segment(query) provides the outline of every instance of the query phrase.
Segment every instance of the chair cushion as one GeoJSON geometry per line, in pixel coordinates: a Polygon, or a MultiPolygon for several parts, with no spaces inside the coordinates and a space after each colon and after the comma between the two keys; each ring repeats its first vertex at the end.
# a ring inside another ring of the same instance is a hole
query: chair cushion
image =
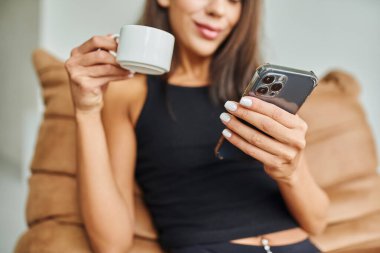
{"type": "Polygon", "coordinates": [[[58,221],[82,224],[82,220],[80,216],[77,194],[76,195],[77,190],[76,179],[73,177],[65,175],[49,173],[34,173],[29,179],[29,192],[26,211],[27,224],[31,226],[36,223],[49,219],[53,219],[58,221]]]}
{"type": "Polygon", "coordinates": [[[375,212],[365,216],[359,217],[355,219],[344,222],[329,225],[322,235],[316,237],[312,237],[312,241],[324,252],[346,248],[350,246],[354,247],[356,245],[374,241],[380,241],[380,231],[379,227],[380,221],[380,212],[375,212]]]}
{"type": "Polygon", "coordinates": [[[377,163],[374,139],[367,121],[362,107],[358,99],[360,89],[357,80],[347,73],[340,71],[332,71],[321,80],[315,90],[302,107],[299,113],[302,118],[307,122],[309,127],[306,138],[307,143],[306,154],[307,160],[313,175],[320,186],[326,187],[363,176],[368,175],[375,175],[377,163]]]}
{"type": "Polygon", "coordinates": [[[91,247],[88,243],[88,239],[82,226],[75,225],[67,223],[61,223],[53,220],[49,220],[33,226],[26,232],[22,235],[17,244],[15,249],[15,253],[69,253],[92,253],[91,247]]]}
{"type": "Polygon", "coordinates": [[[328,219],[329,224],[333,224],[367,215],[374,212],[380,211],[380,175],[376,175],[372,177],[370,176],[362,177],[346,182],[334,186],[329,188],[325,189],[331,201],[328,219]]]}
{"type": "MultiPolygon", "coordinates": [[[[76,134],[74,112],[71,96],[68,76],[62,61],[56,58],[44,50],[38,49],[33,54],[33,62],[40,81],[45,109],[44,118],[40,126],[31,167],[32,174],[29,180],[29,192],[26,209],[27,224],[31,228],[20,239],[16,252],[89,252],[89,243],[86,232],[83,228],[83,223],[79,210],[76,175],[77,170],[76,149],[76,134]],[[73,245],[69,251],[59,245],[70,242],[73,238],[68,235],[69,233],[82,234],[74,239],[82,242],[73,245]],[[46,233],[52,233],[57,237],[44,247],[44,241],[39,239],[46,233]],[[69,224],[72,226],[60,227],[65,224],[69,224]]],[[[131,252],[153,252],[162,253],[161,249],[157,242],[157,233],[153,225],[150,214],[143,201],[141,190],[135,181],[134,191],[135,195],[135,212],[136,216],[134,246],[131,252]]]]}
{"type": "Polygon", "coordinates": [[[41,124],[40,127],[34,153],[33,159],[31,165],[31,172],[46,172],[67,174],[72,176],[76,175],[76,131],[75,127],[76,127],[74,120],[63,117],[53,117],[45,116],[45,118],[41,124]]]}
{"type": "MultiPolygon", "coordinates": [[[[308,124],[306,156],[312,174],[320,186],[325,189],[331,200],[327,230],[322,234],[312,238],[324,252],[343,249],[350,250],[364,249],[364,244],[379,240],[380,207],[380,180],[376,172],[377,162],[374,141],[363,110],[358,100],[360,90],[358,82],[350,75],[341,71],[333,71],[325,76],[301,109],[299,114],[308,124]]],[[[33,55],[34,66],[40,80],[45,107],[44,118],[39,131],[31,168],[32,174],[29,180],[29,193],[27,207],[27,221],[30,229],[20,238],[15,253],[46,252],[61,252],[84,253],[91,252],[87,235],[80,216],[76,188],[76,135],[73,105],[70,94],[69,81],[63,62],[42,49],[37,49],[33,55]]],[[[154,226],[149,212],[144,203],[141,190],[135,181],[134,189],[135,199],[135,237],[132,252],[164,253],[157,243],[157,232],[154,226]]]]}

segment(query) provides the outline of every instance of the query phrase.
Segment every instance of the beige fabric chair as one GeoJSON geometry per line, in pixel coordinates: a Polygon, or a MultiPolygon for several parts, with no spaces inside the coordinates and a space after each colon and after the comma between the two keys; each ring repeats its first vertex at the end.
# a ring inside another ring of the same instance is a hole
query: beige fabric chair
{"type": "MultiPolygon", "coordinates": [[[[306,120],[309,126],[307,137],[308,143],[306,153],[310,168],[317,181],[327,192],[331,199],[332,204],[329,211],[328,226],[324,233],[311,239],[325,252],[337,253],[362,252],[380,252],[380,178],[376,171],[377,161],[373,137],[361,106],[358,101],[359,85],[353,77],[344,72],[336,71],[330,73],[321,80],[319,85],[300,111],[300,115],[306,120]]],[[[40,127],[31,168],[32,175],[29,179],[29,193],[26,210],[26,219],[29,229],[20,237],[15,249],[15,253],[68,253],[92,253],[78,207],[76,175],[75,125],[67,75],[62,62],[43,50],[35,50],[33,57],[34,64],[42,86],[45,109],[44,118],[40,127]]],[[[157,233],[152,224],[151,217],[142,200],[140,191],[136,183],[135,188],[136,215],[134,247],[131,252],[149,252],[156,253],[163,252],[157,242],[157,233]]]]}

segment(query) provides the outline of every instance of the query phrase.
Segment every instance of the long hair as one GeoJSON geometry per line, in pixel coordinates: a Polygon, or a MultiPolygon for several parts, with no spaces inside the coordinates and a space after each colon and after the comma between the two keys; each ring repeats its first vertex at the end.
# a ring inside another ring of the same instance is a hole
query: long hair
{"type": "MultiPolygon", "coordinates": [[[[256,68],[260,65],[261,57],[259,50],[261,0],[244,0],[242,3],[242,10],[240,18],[238,22],[229,35],[219,47],[214,54],[209,69],[209,78],[212,85],[209,86],[209,93],[211,101],[216,105],[224,104],[225,100],[238,100],[247,84],[250,80],[256,68]]],[[[167,8],[163,8],[158,4],[156,0],[147,0],[144,12],[138,24],[154,27],[172,33],[172,29],[170,25],[169,17],[167,8]]],[[[178,62],[179,55],[178,51],[175,46],[171,70],[178,62]]],[[[162,76],[167,82],[168,74],[162,76]]]]}

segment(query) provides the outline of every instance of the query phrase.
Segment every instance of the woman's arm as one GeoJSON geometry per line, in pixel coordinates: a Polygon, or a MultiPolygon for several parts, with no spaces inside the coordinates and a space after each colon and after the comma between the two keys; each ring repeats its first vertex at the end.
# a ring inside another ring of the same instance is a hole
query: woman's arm
{"type": "MultiPolygon", "coordinates": [[[[131,247],[134,229],[133,205],[131,198],[127,199],[123,198],[122,190],[117,187],[115,176],[112,172],[110,158],[107,148],[106,138],[100,114],[82,114],[78,113],[77,116],[78,164],[78,180],[80,207],[85,226],[89,236],[91,244],[95,252],[100,253],[119,253],[126,252],[131,247]]],[[[126,152],[125,159],[133,159],[133,157],[126,152]]],[[[128,124],[123,124],[126,128],[126,134],[128,131],[128,124]]],[[[130,190],[130,187],[125,186],[124,190],[130,190]]],[[[125,170],[132,170],[132,167],[125,168],[125,170]]]]}
{"type": "Polygon", "coordinates": [[[290,211],[304,229],[309,233],[315,235],[321,233],[325,228],[327,224],[327,213],[329,205],[329,200],[326,194],[316,183],[308,169],[306,160],[303,155],[299,164],[299,167],[293,175],[288,181],[278,181],[278,184],[283,197],[290,211]]]}
{"type": "Polygon", "coordinates": [[[308,232],[312,234],[320,233],[326,227],[327,213],[329,204],[329,200],[326,194],[316,183],[309,172],[304,156],[304,151],[306,144],[305,136],[307,129],[307,125],[298,115],[294,115],[272,104],[253,97],[246,96],[238,103],[231,101],[226,102],[225,107],[231,114],[223,113],[221,116],[222,121],[229,128],[223,131],[224,136],[234,145],[252,157],[263,163],[265,172],[278,183],[281,192],[289,210],[302,227],[308,232]],[[256,129],[246,125],[235,118],[235,116],[244,120],[256,127],[256,129]],[[262,133],[267,133],[269,136],[262,133]]]}
{"type": "Polygon", "coordinates": [[[78,176],[77,174],[80,207],[83,220],[89,236],[90,242],[94,251],[100,253],[118,253],[127,252],[131,246],[134,232],[134,221],[132,191],[132,184],[134,168],[135,151],[133,128],[125,113],[126,106],[125,102],[120,103],[129,99],[120,97],[120,93],[112,91],[104,93],[110,81],[127,79],[130,73],[120,67],[108,50],[116,50],[117,44],[110,36],[95,36],[71,51],[71,57],[66,61],[65,66],[69,75],[72,98],[74,103],[77,128],[78,176]],[[113,138],[108,144],[106,135],[111,137],[111,133],[119,135],[119,139],[113,138]],[[106,119],[102,122],[102,108],[106,119]],[[126,146],[128,150],[119,150],[126,146]],[[125,151],[124,156],[117,155],[125,151]]]}

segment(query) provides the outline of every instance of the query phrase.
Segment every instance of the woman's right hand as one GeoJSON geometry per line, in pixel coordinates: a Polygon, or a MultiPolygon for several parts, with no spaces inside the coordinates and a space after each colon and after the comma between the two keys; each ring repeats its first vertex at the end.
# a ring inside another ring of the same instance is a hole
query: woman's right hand
{"type": "Polygon", "coordinates": [[[121,80],[129,78],[134,75],[131,72],[120,67],[115,58],[108,50],[116,51],[117,47],[117,44],[114,38],[110,36],[95,36],[72,50],[70,58],[65,63],[65,67],[69,75],[72,96],[76,112],[100,112],[103,105],[103,93],[106,89],[109,82],[112,81],[121,80]]]}

